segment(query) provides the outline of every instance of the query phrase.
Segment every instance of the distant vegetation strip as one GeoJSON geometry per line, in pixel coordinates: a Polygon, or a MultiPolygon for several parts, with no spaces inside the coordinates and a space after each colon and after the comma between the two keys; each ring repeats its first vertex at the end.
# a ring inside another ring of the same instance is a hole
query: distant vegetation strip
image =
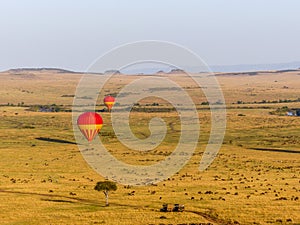
{"type": "Polygon", "coordinates": [[[257,101],[249,102],[245,102],[241,100],[239,100],[236,102],[232,104],[269,104],[286,103],[291,103],[300,102],[300,98],[296,98],[298,99],[287,99],[271,100],[265,100],[257,101]]]}

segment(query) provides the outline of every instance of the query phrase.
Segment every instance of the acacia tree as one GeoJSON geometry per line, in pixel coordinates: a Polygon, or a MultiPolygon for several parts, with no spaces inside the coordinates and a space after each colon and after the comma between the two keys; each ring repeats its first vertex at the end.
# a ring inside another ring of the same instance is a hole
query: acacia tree
{"type": "Polygon", "coordinates": [[[99,181],[101,182],[97,182],[96,187],[95,185],[94,190],[100,191],[104,191],[103,192],[105,196],[106,202],[106,206],[109,206],[108,199],[109,195],[109,191],[115,191],[117,190],[117,186],[116,183],[115,183],[111,181],[99,181]]]}

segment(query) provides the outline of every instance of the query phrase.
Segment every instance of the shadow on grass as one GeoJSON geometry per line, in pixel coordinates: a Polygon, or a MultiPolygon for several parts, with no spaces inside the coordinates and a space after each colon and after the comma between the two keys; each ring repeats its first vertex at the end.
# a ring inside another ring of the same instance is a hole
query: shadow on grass
{"type": "MultiPolygon", "coordinates": [[[[95,200],[85,199],[77,197],[73,197],[54,194],[48,194],[29,192],[16,191],[10,190],[0,189],[0,193],[15,194],[43,197],[40,201],[45,201],[59,203],[81,204],[100,207],[103,208],[108,208],[103,203],[95,200]]],[[[189,213],[193,213],[198,215],[203,218],[216,224],[229,225],[234,224],[217,218],[207,213],[197,211],[185,210],[185,212],[189,213]]],[[[120,203],[110,203],[110,206],[122,206],[120,207],[139,209],[144,207],[140,205],[118,204],[120,203]]],[[[212,225],[212,223],[202,223],[200,224],[207,225],[212,225]]],[[[155,210],[155,209],[147,207],[149,209],[155,210]]],[[[159,212],[158,208],[156,212],[159,212]]]]}
{"type": "MultiPolygon", "coordinates": [[[[79,204],[83,204],[93,206],[102,207],[106,207],[103,199],[103,203],[98,200],[94,200],[68,196],[53,194],[36,193],[32,192],[28,192],[16,191],[10,190],[0,189],[0,193],[16,194],[32,196],[44,197],[48,197],[46,198],[41,198],[42,201],[57,202],[66,203],[79,204]]],[[[133,205],[114,203],[110,203],[110,206],[119,206],[129,208],[133,208],[137,209],[142,207],[139,205],[133,205]]]]}
{"type": "Polygon", "coordinates": [[[47,201],[58,202],[77,203],[85,204],[102,207],[106,207],[98,201],[87,199],[80,198],[76,197],[62,196],[64,195],[48,194],[39,193],[29,192],[24,192],[18,191],[6,190],[0,189],[0,193],[18,194],[23,195],[39,196],[42,197],[48,197],[49,199],[42,199],[40,200],[47,201]],[[60,199],[51,199],[52,198],[62,198],[60,199]],[[69,200],[64,200],[64,199],[68,199],[69,200]]]}
{"type": "Polygon", "coordinates": [[[56,202],[71,203],[76,203],[76,202],[68,200],[56,199],[48,199],[44,198],[46,199],[43,198],[40,200],[45,201],[56,202]]]}
{"type": "Polygon", "coordinates": [[[250,150],[264,151],[275,152],[291,153],[299,154],[300,152],[300,151],[296,150],[292,150],[278,149],[261,148],[247,148],[250,150]]]}
{"type": "Polygon", "coordinates": [[[51,142],[59,143],[68,144],[72,144],[77,145],[77,143],[75,142],[65,140],[57,139],[42,137],[37,137],[39,138],[34,138],[37,140],[51,142]]]}

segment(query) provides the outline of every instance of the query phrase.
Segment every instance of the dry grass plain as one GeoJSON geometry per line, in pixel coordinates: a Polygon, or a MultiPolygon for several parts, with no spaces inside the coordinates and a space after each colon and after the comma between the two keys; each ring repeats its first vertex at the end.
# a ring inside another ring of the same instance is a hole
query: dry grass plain
{"type": "MultiPolygon", "coordinates": [[[[254,75],[242,74],[238,75],[230,74],[217,76],[225,96],[227,107],[227,127],[224,142],[218,156],[205,172],[198,172],[199,163],[207,142],[210,128],[210,113],[204,106],[199,106],[199,116],[201,124],[201,133],[198,146],[192,158],[184,168],[169,179],[156,185],[143,187],[126,187],[118,184],[118,190],[110,194],[110,207],[105,207],[104,194],[92,190],[96,182],[105,179],[90,168],[83,158],[74,140],[72,125],[71,113],[67,112],[48,113],[27,111],[28,106],[38,104],[54,104],[66,106],[72,105],[73,97],[62,97],[73,95],[81,74],[62,74],[52,71],[21,71],[0,73],[0,131],[0,224],[223,224],[300,224],[300,140],[299,136],[300,118],[268,114],[282,106],[293,108],[300,107],[299,102],[281,103],[253,103],[264,101],[273,101],[281,99],[298,99],[300,92],[300,71],[276,73],[261,73],[254,75]],[[159,211],[163,203],[179,203],[185,205],[187,211],[180,213],[163,213],[159,211]],[[7,103],[19,104],[24,102],[24,107],[6,106],[7,103]],[[252,104],[232,104],[238,101],[248,102],[252,104]]],[[[168,127],[168,132],[164,141],[157,149],[144,153],[129,150],[118,142],[110,125],[110,114],[101,113],[106,123],[99,137],[114,156],[132,164],[151,164],[161,160],[174,149],[178,140],[178,114],[174,112],[165,113],[159,112],[153,113],[131,112],[131,123],[140,125],[132,128],[137,136],[148,134],[147,124],[150,118],[158,116],[164,118],[168,127]]],[[[188,89],[197,104],[206,101],[202,93],[193,94],[195,84],[179,74],[170,77],[188,89]]],[[[125,84],[138,77],[119,75],[112,79],[105,88],[105,93],[116,92],[125,84]]]]}

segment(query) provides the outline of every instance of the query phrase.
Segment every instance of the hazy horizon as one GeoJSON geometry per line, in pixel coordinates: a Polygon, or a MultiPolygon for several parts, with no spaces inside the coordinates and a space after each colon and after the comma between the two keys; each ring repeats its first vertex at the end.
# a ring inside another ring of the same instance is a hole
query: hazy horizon
{"type": "MultiPolygon", "coordinates": [[[[213,72],[248,72],[259,71],[294,70],[300,69],[300,60],[299,62],[295,62],[268,64],[248,64],[226,65],[213,65],[209,66],[210,70],[213,72]]],[[[175,67],[167,66],[159,66],[158,64],[154,64],[150,66],[143,66],[143,64],[136,67],[131,67],[118,71],[124,74],[141,74],[139,73],[148,74],[153,74],[161,71],[168,73],[173,69],[177,69],[175,67]]],[[[36,70],[48,69],[59,70],[64,70],[77,73],[83,73],[88,71],[71,70],[73,69],[53,67],[16,67],[0,71],[1,72],[5,72],[11,70],[16,70],[20,69],[29,70],[31,69],[36,70]]],[[[198,73],[203,71],[198,71],[197,68],[190,67],[188,72],[194,72],[198,73]]],[[[108,71],[96,71],[93,73],[104,73],[108,71]]],[[[119,70],[117,69],[110,69],[113,70],[119,70]]]]}

